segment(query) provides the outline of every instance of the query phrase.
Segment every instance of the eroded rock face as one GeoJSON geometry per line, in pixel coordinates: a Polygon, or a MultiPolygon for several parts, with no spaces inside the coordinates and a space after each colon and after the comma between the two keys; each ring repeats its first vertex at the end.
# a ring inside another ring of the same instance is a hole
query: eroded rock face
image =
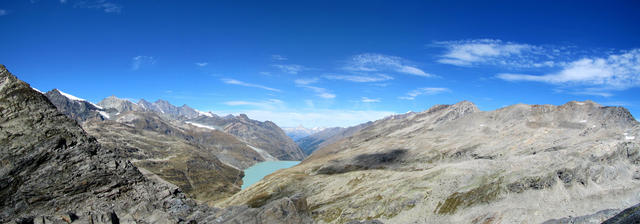
{"type": "Polygon", "coordinates": [[[242,114],[238,116],[217,117],[219,116],[202,116],[188,121],[206,125],[218,128],[246,142],[252,146],[265,150],[272,156],[280,160],[302,160],[305,156],[301,149],[273,122],[268,121],[262,122],[250,119],[246,115],[242,114]]]}
{"type": "Polygon", "coordinates": [[[360,222],[372,219],[392,223],[536,223],[555,220],[595,220],[602,222],[621,209],[640,202],[639,158],[640,148],[637,138],[640,134],[639,123],[623,107],[604,107],[590,101],[570,102],[560,106],[519,104],[492,111],[479,111],[472,103],[464,101],[453,105],[439,105],[423,112],[391,116],[377,121],[352,136],[319,149],[297,166],[277,172],[228,199],[225,204],[234,205],[251,204],[257,202],[265,203],[294,194],[306,195],[312,218],[317,222],[336,223],[360,222]]]}
{"type": "Polygon", "coordinates": [[[160,180],[156,181],[148,179],[130,162],[124,159],[119,148],[102,147],[94,138],[87,135],[77,123],[58,111],[54,105],[42,94],[37,92],[8,72],[4,66],[0,65],[0,161],[3,165],[0,169],[0,223],[64,223],[72,221],[82,223],[190,223],[234,223],[227,215],[248,221],[245,223],[263,223],[267,220],[292,220],[302,223],[309,219],[306,207],[300,200],[283,198],[256,208],[241,206],[219,209],[200,204],[186,197],[178,187],[160,180]]]}

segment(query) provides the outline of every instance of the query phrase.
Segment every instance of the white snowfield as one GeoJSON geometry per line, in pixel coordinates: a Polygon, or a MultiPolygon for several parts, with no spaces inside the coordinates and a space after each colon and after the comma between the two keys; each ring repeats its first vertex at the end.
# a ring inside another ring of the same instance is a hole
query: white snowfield
{"type": "Polygon", "coordinates": [[[108,119],[110,119],[109,113],[108,115],[107,113],[103,111],[99,111],[100,114],[104,117],[108,119]]]}
{"type": "Polygon", "coordinates": [[[186,123],[197,127],[213,130],[217,130],[216,128],[206,125],[193,122],[192,122],[186,121],[188,122],[184,122],[186,123]]]}
{"type": "Polygon", "coordinates": [[[197,110],[194,111],[198,112],[199,115],[210,117],[214,117],[213,116],[211,112],[204,112],[197,110]]]}

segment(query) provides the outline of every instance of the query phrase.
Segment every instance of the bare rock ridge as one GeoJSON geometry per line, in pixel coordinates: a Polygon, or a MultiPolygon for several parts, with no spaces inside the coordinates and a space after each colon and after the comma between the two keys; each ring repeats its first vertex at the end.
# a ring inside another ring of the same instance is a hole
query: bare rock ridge
{"type": "Polygon", "coordinates": [[[558,106],[517,104],[492,111],[480,111],[470,102],[465,101],[452,105],[438,105],[422,112],[391,116],[377,121],[353,135],[317,150],[299,165],[275,173],[224,201],[223,205],[262,204],[292,195],[308,196],[307,204],[316,223],[343,223],[373,220],[391,223],[562,223],[577,221],[585,223],[600,223],[626,208],[640,203],[640,125],[624,107],[605,107],[591,101],[578,102],[574,101],[558,106]]]}
{"type": "Polygon", "coordinates": [[[158,180],[149,180],[129,160],[121,159],[127,155],[122,149],[102,146],[95,138],[88,136],[76,122],[60,112],[45,96],[10,74],[4,66],[0,65],[0,160],[3,164],[0,170],[0,223],[61,223],[68,222],[93,223],[195,223],[262,223],[276,220],[283,223],[310,223],[305,197],[301,196],[283,197],[278,200],[273,200],[258,207],[234,206],[223,209],[212,208],[198,203],[186,197],[177,186],[158,180]]]}

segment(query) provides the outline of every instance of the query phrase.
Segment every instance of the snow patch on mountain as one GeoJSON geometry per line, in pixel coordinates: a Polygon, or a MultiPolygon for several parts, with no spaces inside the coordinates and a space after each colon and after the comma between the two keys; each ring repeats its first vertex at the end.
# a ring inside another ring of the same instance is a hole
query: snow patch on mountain
{"type": "Polygon", "coordinates": [[[263,157],[265,161],[277,161],[279,160],[268,153],[268,152],[264,150],[247,144],[247,146],[255,151],[263,157]]]}
{"type": "Polygon", "coordinates": [[[186,123],[197,127],[202,128],[213,130],[217,130],[216,128],[206,125],[193,122],[191,122],[187,121],[186,123]]]}

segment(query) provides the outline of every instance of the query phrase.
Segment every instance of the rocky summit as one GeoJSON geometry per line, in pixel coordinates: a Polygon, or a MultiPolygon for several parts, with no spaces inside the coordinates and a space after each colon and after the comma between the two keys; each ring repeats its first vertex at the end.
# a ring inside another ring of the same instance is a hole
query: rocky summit
{"type": "MultiPolygon", "coordinates": [[[[259,205],[291,195],[305,195],[314,221],[318,223],[356,223],[366,221],[389,223],[543,223],[599,223],[640,202],[640,146],[638,142],[640,126],[624,107],[606,107],[590,101],[580,102],[572,101],[560,106],[518,104],[491,111],[479,111],[473,103],[464,101],[453,105],[437,105],[423,112],[392,116],[377,121],[353,135],[319,149],[297,166],[276,172],[225,201],[225,205],[259,205]]],[[[621,215],[634,214],[634,208],[621,215]]]]}

